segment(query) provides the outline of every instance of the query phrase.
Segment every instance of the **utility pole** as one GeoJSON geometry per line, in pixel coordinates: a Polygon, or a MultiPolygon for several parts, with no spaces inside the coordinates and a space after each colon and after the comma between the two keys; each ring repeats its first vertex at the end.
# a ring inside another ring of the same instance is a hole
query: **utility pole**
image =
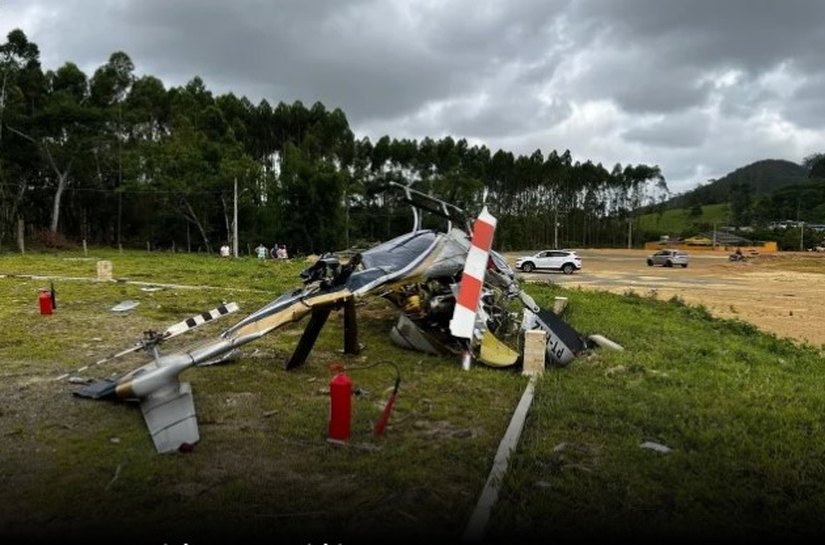
{"type": "Polygon", "coordinates": [[[117,134],[118,152],[118,184],[117,207],[117,233],[116,231],[117,244],[120,246],[122,242],[122,176],[122,101],[118,101],[118,130],[117,134]]]}
{"type": "Polygon", "coordinates": [[[628,219],[628,243],[627,247],[628,249],[632,249],[632,219],[630,216],[628,219]]]}
{"type": "Polygon", "coordinates": [[[238,193],[237,176],[234,179],[234,188],[233,211],[233,231],[232,235],[233,241],[233,255],[235,258],[239,258],[238,251],[238,193]]]}
{"type": "Polygon", "coordinates": [[[558,249],[559,248],[558,243],[558,229],[559,225],[558,218],[558,206],[556,205],[554,212],[554,249],[558,249]]]}
{"type": "Polygon", "coordinates": [[[804,251],[804,221],[803,221],[799,223],[800,227],[800,251],[804,251]]]}

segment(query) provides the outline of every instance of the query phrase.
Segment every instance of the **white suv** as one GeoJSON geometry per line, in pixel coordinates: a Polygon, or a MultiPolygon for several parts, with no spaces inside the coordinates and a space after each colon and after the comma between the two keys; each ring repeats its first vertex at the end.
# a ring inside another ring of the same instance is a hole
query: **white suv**
{"type": "Polygon", "coordinates": [[[569,250],[544,250],[532,256],[518,258],[516,262],[516,268],[522,271],[529,273],[535,270],[543,269],[550,270],[559,270],[565,274],[572,274],[573,272],[582,268],[582,261],[575,251],[569,250]]]}

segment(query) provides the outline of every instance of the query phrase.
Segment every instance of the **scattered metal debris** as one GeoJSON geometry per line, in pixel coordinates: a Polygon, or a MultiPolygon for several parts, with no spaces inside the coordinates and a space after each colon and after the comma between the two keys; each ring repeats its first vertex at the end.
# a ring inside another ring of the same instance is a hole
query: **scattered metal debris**
{"type": "Polygon", "coordinates": [[[118,304],[111,308],[111,312],[125,312],[133,309],[137,307],[140,303],[140,302],[132,300],[127,300],[118,304]]]}
{"type": "Polygon", "coordinates": [[[653,450],[657,452],[664,453],[669,453],[672,449],[669,447],[655,442],[647,441],[640,444],[640,448],[643,448],[653,450]]]}

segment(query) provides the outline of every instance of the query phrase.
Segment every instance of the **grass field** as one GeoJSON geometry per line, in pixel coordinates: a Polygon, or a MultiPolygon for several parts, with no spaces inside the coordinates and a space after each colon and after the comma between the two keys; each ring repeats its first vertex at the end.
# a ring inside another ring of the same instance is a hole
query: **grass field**
{"type": "MultiPolygon", "coordinates": [[[[305,366],[291,372],[282,370],[306,323],[286,327],[245,347],[243,356],[235,363],[188,370],[181,377],[192,383],[202,438],[191,454],[156,455],[137,406],[72,398],[73,385],[54,381],[55,376],[132,344],[148,328],[160,328],[226,301],[238,301],[242,311],[169,342],[178,347],[210,337],[298,283],[302,262],[278,263],[184,255],[97,251],[90,254],[0,255],[0,487],[0,535],[18,540],[109,542],[115,537],[146,543],[252,542],[331,543],[458,541],[482,490],[500,440],[527,382],[518,369],[500,370],[477,366],[465,373],[457,361],[405,351],[391,344],[387,334],[398,313],[380,298],[359,307],[360,356],[343,356],[341,318],[332,316],[305,366]],[[343,361],[361,394],[354,398],[353,437],[347,447],[326,442],[330,364],[343,361]],[[396,374],[390,362],[400,369],[402,385],[385,437],[371,434],[396,374]],[[36,289],[54,281],[58,303],[54,316],[39,315],[36,289]],[[116,282],[95,282],[97,259],[111,259],[116,282]],[[112,314],[110,307],[127,298],[141,303],[127,315],[112,314]],[[172,285],[156,292],[141,291],[146,284],[132,282],[172,285]]],[[[622,295],[568,290],[544,282],[526,288],[546,308],[558,294],[571,300],[564,318],[584,335],[600,333],[626,347],[624,351],[589,350],[564,369],[548,369],[536,386],[536,396],[486,531],[490,541],[564,541],[610,537],[633,539],[809,539],[825,533],[825,417],[822,349],[778,339],[742,322],[713,319],[703,308],[632,293],[622,295]],[[646,442],[668,447],[668,453],[641,447],[646,442]]],[[[124,373],[143,361],[138,356],[97,368],[95,376],[124,373]]]]}

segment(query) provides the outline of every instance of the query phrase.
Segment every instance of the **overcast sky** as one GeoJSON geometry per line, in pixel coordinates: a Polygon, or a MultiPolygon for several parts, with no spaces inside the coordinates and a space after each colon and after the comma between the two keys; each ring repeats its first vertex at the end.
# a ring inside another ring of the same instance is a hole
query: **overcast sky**
{"type": "Polygon", "coordinates": [[[11,29],[20,28],[40,47],[43,69],[54,69],[71,60],[90,76],[116,50],[129,54],[139,75],[152,74],[171,87],[200,76],[215,94],[231,91],[257,102],[265,98],[272,104],[301,100],[308,108],[316,101],[344,111],[356,136],[414,138],[447,136],[520,154],[569,149],[575,160],[600,162],[609,169],[616,163],[659,165],[674,194],[758,160],[772,158],[801,162],[806,155],[825,151],[825,0],[119,0],[0,0],[0,44],[11,29]]]}

